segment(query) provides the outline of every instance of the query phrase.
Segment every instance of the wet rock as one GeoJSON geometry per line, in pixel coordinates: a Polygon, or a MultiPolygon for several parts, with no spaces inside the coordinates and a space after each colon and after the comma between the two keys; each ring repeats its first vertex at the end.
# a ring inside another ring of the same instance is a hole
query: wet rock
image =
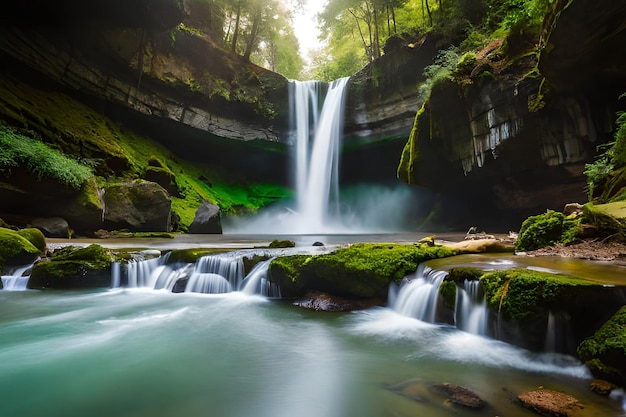
{"type": "Polygon", "coordinates": [[[473,409],[482,409],[488,404],[471,390],[462,386],[448,383],[439,383],[431,386],[430,389],[434,392],[441,395],[445,395],[450,402],[461,406],[473,409]]]}
{"type": "Polygon", "coordinates": [[[32,227],[41,230],[44,235],[48,237],[59,238],[69,238],[69,226],[68,222],[64,219],[60,217],[51,217],[49,218],[37,218],[32,221],[31,224],[32,227]]]}
{"type": "Polygon", "coordinates": [[[618,386],[610,382],[604,380],[598,379],[594,379],[591,383],[590,387],[591,391],[603,396],[608,396],[614,389],[618,388],[618,386]]]}
{"type": "Polygon", "coordinates": [[[576,203],[568,203],[570,204],[566,204],[563,210],[563,214],[566,216],[569,216],[573,214],[577,216],[581,214],[582,214],[583,208],[582,204],[576,203]]]}
{"type": "Polygon", "coordinates": [[[188,232],[192,234],[221,234],[222,232],[221,220],[219,207],[205,201],[197,210],[193,221],[189,228],[188,232]]]}
{"type": "Polygon", "coordinates": [[[316,311],[337,312],[341,312],[350,311],[368,308],[381,303],[374,300],[353,300],[331,295],[326,293],[312,292],[307,294],[304,298],[298,300],[293,303],[294,305],[316,311]]]}
{"type": "Polygon", "coordinates": [[[140,181],[114,184],[106,187],[103,197],[104,205],[104,224],[111,230],[127,229],[131,231],[170,231],[171,225],[171,199],[165,189],[156,183],[140,181]]]}
{"type": "Polygon", "coordinates": [[[517,398],[522,406],[535,412],[543,416],[552,417],[569,417],[575,415],[575,413],[583,408],[582,404],[578,400],[573,397],[563,393],[547,389],[540,389],[534,391],[526,392],[518,395],[517,398]]]}

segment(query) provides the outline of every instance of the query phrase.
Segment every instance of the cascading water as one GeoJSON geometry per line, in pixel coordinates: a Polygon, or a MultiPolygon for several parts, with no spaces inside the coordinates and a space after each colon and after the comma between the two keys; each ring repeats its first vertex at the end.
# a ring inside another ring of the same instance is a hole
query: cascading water
{"type": "MultiPolygon", "coordinates": [[[[280,288],[268,279],[267,272],[271,260],[261,262],[244,278],[244,271],[243,256],[213,255],[201,257],[194,263],[167,263],[169,253],[164,256],[149,260],[128,263],[126,268],[128,288],[151,288],[157,290],[164,290],[175,292],[218,294],[240,291],[246,294],[259,294],[269,297],[280,298],[280,288]]],[[[112,288],[120,281],[118,268],[112,266],[112,288]]]]}
{"type": "Polygon", "coordinates": [[[349,77],[333,81],[329,86],[323,106],[319,112],[318,99],[320,87],[319,82],[292,82],[292,91],[295,108],[296,144],[296,182],[297,210],[303,221],[298,223],[305,229],[299,232],[318,232],[326,227],[330,214],[337,214],[337,210],[330,210],[331,203],[338,204],[339,185],[338,181],[340,141],[343,133],[344,103],[349,77]]]}
{"type": "Polygon", "coordinates": [[[484,336],[488,336],[488,311],[484,294],[480,281],[474,280],[465,280],[462,288],[457,286],[457,296],[455,312],[455,319],[456,327],[462,330],[470,333],[484,336]]]}
{"type": "Polygon", "coordinates": [[[32,268],[32,264],[17,268],[9,274],[1,276],[2,286],[3,291],[23,291],[27,289],[27,284],[30,277],[30,271],[32,268]]]}
{"type": "MultiPolygon", "coordinates": [[[[415,318],[428,323],[436,323],[439,303],[439,290],[442,283],[448,274],[446,271],[435,270],[421,263],[414,274],[407,277],[399,289],[394,286],[390,286],[389,306],[396,312],[405,316],[415,318]]],[[[488,311],[486,307],[482,287],[479,281],[466,280],[462,286],[457,286],[457,293],[454,317],[456,327],[468,333],[486,336],[488,332],[488,311]]]]}
{"type": "Polygon", "coordinates": [[[251,295],[258,294],[268,297],[275,298],[281,298],[280,287],[268,279],[268,270],[272,259],[265,261],[259,262],[252,270],[242,282],[239,289],[245,294],[251,295]]]}

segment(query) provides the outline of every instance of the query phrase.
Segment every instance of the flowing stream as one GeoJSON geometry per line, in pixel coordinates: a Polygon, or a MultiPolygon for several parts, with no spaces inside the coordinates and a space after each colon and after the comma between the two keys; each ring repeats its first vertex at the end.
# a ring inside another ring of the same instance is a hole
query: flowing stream
{"type": "Polygon", "coordinates": [[[509,400],[518,393],[543,386],[572,394],[585,403],[585,416],[621,416],[620,405],[588,393],[589,376],[585,368],[571,359],[552,354],[535,354],[494,340],[403,316],[386,307],[345,314],[320,314],[297,308],[284,301],[269,301],[260,295],[248,296],[241,292],[214,295],[191,293],[175,294],[162,290],[136,288],[89,292],[38,291],[0,292],[0,416],[58,417],[77,416],[104,417],[125,417],[268,416],[330,417],[407,416],[529,416],[528,412],[509,400]],[[428,390],[430,383],[447,382],[469,387],[490,404],[487,410],[478,412],[445,406],[445,399],[428,390]],[[396,387],[411,385],[411,396],[396,387]]]}

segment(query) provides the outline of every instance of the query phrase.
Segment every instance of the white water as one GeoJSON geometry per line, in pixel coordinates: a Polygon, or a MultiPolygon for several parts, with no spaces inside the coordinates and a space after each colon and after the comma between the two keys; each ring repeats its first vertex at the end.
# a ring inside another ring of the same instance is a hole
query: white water
{"type": "Polygon", "coordinates": [[[1,276],[2,286],[2,290],[7,291],[23,291],[27,289],[27,284],[30,277],[30,273],[27,274],[32,267],[32,264],[28,265],[17,268],[8,275],[1,276]]]}
{"type": "Polygon", "coordinates": [[[273,258],[266,261],[259,262],[245,278],[240,285],[240,291],[246,294],[251,295],[258,294],[266,297],[277,298],[281,298],[280,287],[268,279],[268,272],[270,264],[273,258]]]}
{"type": "MultiPolygon", "coordinates": [[[[420,320],[427,323],[435,323],[439,322],[437,314],[438,310],[441,306],[439,290],[441,284],[447,275],[446,271],[435,270],[420,263],[416,272],[407,277],[399,289],[394,285],[390,286],[389,306],[398,314],[420,320]]],[[[472,281],[466,280],[462,287],[457,285],[457,292],[454,315],[455,324],[458,329],[475,335],[488,336],[488,313],[481,284],[479,281],[472,281]]]]}

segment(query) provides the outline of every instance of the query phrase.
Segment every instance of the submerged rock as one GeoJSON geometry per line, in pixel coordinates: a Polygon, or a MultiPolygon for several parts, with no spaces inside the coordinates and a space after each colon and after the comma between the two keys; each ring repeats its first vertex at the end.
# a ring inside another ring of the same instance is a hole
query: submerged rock
{"type": "Polygon", "coordinates": [[[334,296],[326,293],[312,292],[307,294],[304,298],[297,300],[293,304],[297,306],[316,311],[335,312],[344,312],[369,308],[375,305],[380,305],[385,304],[380,300],[364,300],[350,299],[334,296]]]}
{"type": "Polygon", "coordinates": [[[465,387],[448,383],[439,383],[431,386],[430,388],[433,392],[447,396],[449,401],[454,404],[473,409],[482,409],[488,404],[471,390],[465,387]]]}
{"type": "Polygon", "coordinates": [[[550,417],[568,417],[576,415],[576,412],[584,408],[582,404],[578,400],[573,397],[563,393],[547,389],[540,389],[538,390],[523,393],[517,396],[517,398],[522,406],[535,412],[543,416],[550,417]]]}

